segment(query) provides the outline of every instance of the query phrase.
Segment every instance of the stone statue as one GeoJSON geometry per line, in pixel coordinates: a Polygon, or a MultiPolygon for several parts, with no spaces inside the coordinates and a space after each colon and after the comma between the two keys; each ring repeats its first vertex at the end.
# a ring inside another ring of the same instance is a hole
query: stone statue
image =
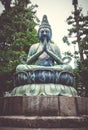
{"type": "Polygon", "coordinates": [[[29,50],[27,60],[25,63],[22,59],[22,56],[21,59],[22,63],[24,63],[26,64],[21,64],[17,66],[16,71],[16,73],[14,79],[14,85],[15,87],[12,92],[12,95],[26,95],[30,96],[42,95],[56,95],[73,96],[77,96],[77,93],[75,89],[74,88],[74,75],[73,75],[71,66],[67,63],[69,63],[71,59],[70,57],[65,57],[62,59],[61,55],[60,50],[56,44],[51,43],[52,31],[51,26],[50,26],[46,15],[44,15],[40,26],[39,27],[38,33],[39,43],[33,44],[29,50]]]}

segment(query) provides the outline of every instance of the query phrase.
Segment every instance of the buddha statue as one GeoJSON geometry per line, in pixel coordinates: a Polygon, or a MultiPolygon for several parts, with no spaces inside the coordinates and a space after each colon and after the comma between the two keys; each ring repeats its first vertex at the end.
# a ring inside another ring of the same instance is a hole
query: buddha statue
{"type": "Polygon", "coordinates": [[[28,55],[26,62],[23,61],[22,56],[21,58],[22,64],[18,65],[16,68],[16,73],[14,77],[14,87],[15,87],[12,92],[12,95],[18,96],[23,95],[29,96],[46,95],[54,95],[71,96],[77,96],[77,93],[74,87],[75,82],[74,79],[74,75],[72,71],[72,67],[68,64],[71,60],[71,58],[70,57],[66,57],[62,58],[61,55],[61,53],[59,47],[55,44],[51,43],[52,31],[51,27],[49,23],[46,15],[44,15],[40,26],[39,27],[38,33],[39,43],[34,44],[30,47],[28,55]]]}

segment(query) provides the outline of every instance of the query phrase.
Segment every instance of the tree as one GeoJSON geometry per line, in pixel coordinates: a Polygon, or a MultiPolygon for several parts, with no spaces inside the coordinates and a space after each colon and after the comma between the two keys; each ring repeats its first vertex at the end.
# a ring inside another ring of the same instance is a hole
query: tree
{"type": "Polygon", "coordinates": [[[88,59],[83,60],[82,62],[78,62],[78,67],[74,69],[74,71],[76,79],[76,88],[78,92],[78,93],[80,96],[84,96],[88,97],[88,59]]]}
{"type": "Polygon", "coordinates": [[[36,16],[35,6],[36,7],[37,7],[36,5],[32,5],[32,3],[28,0],[15,0],[13,4],[11,0],[7,1],[8,0],[0,0],[4,6],[5,8],[5,9],[0,16],[0,78],[1,86],[0,86],[2,91],[6,91],[9,87],[10,90],[12,86],[12,75],[15,71],[16,66],[20,63],[19,58],[20,55],[27,55],[29,49],[32,44],[38,42],[37,33],[35,27],[38,23],[38,19],[36,16]],[[27,6],[29,3],[29,7],[27,6]],[[7,6],[8,4],[8,8],[7,10],[7,6]],[[37,20],[35,19],[37,18],[37,20]]]}
{"type": "Polygon", "coordinates": [[[9,1],[5,0],[0,0],[4,7],[7,12],[10,8],[11,2],[13,0],[7,0],[9,1]]]}
{"type": "Polygon", "coordinates": [[[81,62],[84,58],[84,52],[85,50],[85,53],[88,48],[88,13],[85,17],[82,12],[82,8],[79,7],[78,9],[77,4],[74,4],[74,12],[73,10],[72,15],[69,16],[66,21],[68,22],[66,23],[72,27],[69,29],[68,30],[69,34],[68,32],[68,36],[64,36],[63,39],[64,42],[68,44],[68,45],[72,43],[72,44],[76,44],[78,43],[80,58],[81,62]],[[72,42],[69,42],[68,38],[69,40],[69,38],[73,38],[72,42]]]}
{"type": "MultiPolygon", "coordinates": [[[[68,44],[66,45],[74,44],[74,45],[78,44],[79,50],[80,60],[76,63],[78,63],[77,68],[74,69],[75,76],[76,82],[76,88],[78,92],[79,95],[82,96],[88,96],[88,79],[87,81],[88,73],[88,12],[85,16],[82,12],[82,8],[80,7],[78,7],[78,3],[77,0],[73,0],[74,10],[71,14],[67,19],[67,21],[66,19],[67,24],[71,26],[72,27],[68,29],[68,36],[64,36],[63,38],[63,42],[66,43],[68,44]],[[84,58],[84,54],[86,55],[86,59],[84,58]],[[68,40],[71,39],[71,41],[68,40]]],[[[78,54],[78,53],[76,50],[74,53],[74,58],[76,58],[78,54]]]]}

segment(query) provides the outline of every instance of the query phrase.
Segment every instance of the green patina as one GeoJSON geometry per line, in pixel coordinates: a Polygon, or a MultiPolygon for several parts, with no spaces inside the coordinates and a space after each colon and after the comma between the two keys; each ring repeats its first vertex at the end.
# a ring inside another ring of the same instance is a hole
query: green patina
{"type": "Polygon", "coordinates": [[[26,62],[23,61],[21,57],[21,62],[26,64],[21,64],[17,66],[16,70],[15,83],[15,87],[11,93],[12,96],[22,96],[24,95],[29,96],[48,95],[53,95],[72,96],[77,96],[77,92],[76,91],[74,88],[74,74],[73,76],[71,65],[70,67],[69,63],[71,59],[70,57],[65,57],[62,59],[61,55],[60,50],[56,44],[52,44],[51,41],[52,33],[51,26],[50,26],[46,15],[44,15],[43,18],[42,22],[39,28],[38,33],[39,41],[41,42],[32,45],[29,51],[28,56],[26,62]],[[67,58],[67,62],[66,60],[67,58]],[[34,62],[34,66],[33,64],[34,62]]]}

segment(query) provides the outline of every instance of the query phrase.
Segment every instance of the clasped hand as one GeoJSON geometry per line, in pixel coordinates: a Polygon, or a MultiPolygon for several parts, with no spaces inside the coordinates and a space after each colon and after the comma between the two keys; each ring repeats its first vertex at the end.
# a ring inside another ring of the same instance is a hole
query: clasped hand
{"type": "Polygon", "coordinates": [[[40,44],[40,45],[37,51],[38,53],[40,52],[44,53],[42,52],[47,52],[49,48],[49,44],[45,39],[44,42],[40,44]]]}
{"type": "Polygon", "coordinates": [[[47,52],[49,44],[49,42],[48,44],[46,40],[44,40],[43,45],[43,51],[47,52]]]}

